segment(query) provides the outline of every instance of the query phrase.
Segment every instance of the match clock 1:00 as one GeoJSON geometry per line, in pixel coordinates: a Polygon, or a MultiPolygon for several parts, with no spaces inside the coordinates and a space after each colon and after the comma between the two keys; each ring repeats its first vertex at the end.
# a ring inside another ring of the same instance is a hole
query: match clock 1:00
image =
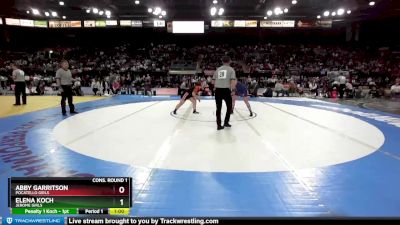
{"type": "Polygon", "coordinates": [[[109,214],[112,215],[125,215],[129,214],[129,208],[110,208],[109,214]]]}

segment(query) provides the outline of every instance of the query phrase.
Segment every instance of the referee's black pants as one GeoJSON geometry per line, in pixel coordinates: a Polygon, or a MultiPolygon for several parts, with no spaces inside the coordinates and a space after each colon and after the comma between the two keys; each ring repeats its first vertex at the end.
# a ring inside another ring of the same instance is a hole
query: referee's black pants
{"type": "Polygon", "coordinates": [[[26,104],[26,83],[24,82],[15,82],[15,96],[16,100],[15,103],[16,105],[20,105],[21,104],[20,99],[21,101],[20,97],[22,94],[22,100],[23,104],[26,104]]]}
{"type": "Polygon", "coordinates": [[[70,111],[70,112],[74,112],[75,110],[73,103],[73,96],[72,89],[70,85],[63,85],[61,86],[62,90],[61,95],[62,96],[61,100],[61,104],[62,112],[64,115],[66,112],[66,102],[65,102],[68,98],[68,103],[70,111]]]}
{"type": "Polygon", "coordinates": [[[216,88],[215,94],[215,98],[217,110],[216,109],[217,126],[221,126],[221,115],[222,101],[224,100],[227,107],[224,123],[225,124],[229,123],[231,111],[232,109],[232,101],[231,90],[228,88],[216,88]]]}

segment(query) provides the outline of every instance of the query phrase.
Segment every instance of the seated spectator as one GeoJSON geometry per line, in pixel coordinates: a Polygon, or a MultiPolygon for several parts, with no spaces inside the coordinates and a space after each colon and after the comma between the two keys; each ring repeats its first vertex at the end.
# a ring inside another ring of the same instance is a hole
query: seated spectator
{"type": "Polygon", "coordinates": [[[7,78],[4,76],[0,76],[0,86],[4,91],[6,88],[6,84],[7,78]]]}
{"type": "Polygon", "coordinates": [[[390,91],[391,89],[391,96],[395,98],[399,98],[400,96],[400,79],[396,79],[396,82],[393,86],[392,84],[390,91]]]}
{"type": "Polygon", "coordinates": [[[309,88],[310,92],[314,94],[315,97],[319,96],[318,95],[318,85],[314,82],[316,81],[313,81],[309,83],[309,88]]]}
{"type": "Polygon", "coordinates": [[[289,91],[285,90],[284,85],[283,85],[281,80],[278,80],[275,85],[275,88],[274,89],[277,94],[277,97],[279,97],[279,94],[282,94],[282,97],[286,95],[288,96],[288,92],[289,91]]]}
{"type": "Polygon", "coordinates": [[[273,97],[273,91],[271,87],[267,87],[264,93],[263,94],[264,97],[273,97]]]}
{"type": "Polygon", "coordinates": [[[38,95],[44,95],[45,91],[45,84],[44,80],[41,80],[37,86],[36,91],[38,95]]]}
{"type": "Polygon", "coordinates": [[[299,86],[297,88],[297,92],[301,98],[304,94],[304,90],[303,87],[299,86]]]}
{"type": "Polygon", "coordinates": [[[334,80],[332,84],[332,88],[336,88],[337,91],[339,88],[340,83],[339,82],[338,80],[334,80]]]}
{"type": "Polygon", "coordinates": [[[363,90],[362,86],[357,86],[359,87],[355,90],[354,95],[355,98],[361,98],[364,96],[362,94],[363,90]]]}
{"type": "Polygon", "coordinates": [[[283,83],[283,95],[290,96],[289,93],[290,87],[290,83],[288,83],[286,79],[285,79],[283,83]]]}
{"type": "MultiPolygon", "coordinates": [[[[119,82],[119,90],[124,89],[128,94],[134,84],[136,91],[150,90],[155,87],[177,87],[186,80],[188,86],[192,77],[172,76],[167,75],[171,66],[190,68],[198,61],[202,70],[215,70],[222,55],[228,54],[233,60],[232,66],[236,70],[238,78],[243,77],[246,83],[251,86],[249,90],[252,95],[256,94],[258,87],[274,87],[277,80],[291,75],[290,79],[296,86],[309,87],[305,84],[313,80],[324,96],[330,96],[334,85],[339,92],[339,87],[344,87],[343,83],[335,82],[331,86],[328,80],[341,75],[352,78],[351,85],[356,86],[365,85],[370,87],[375,86],[377,90],[387,86],[392,79],[400,75],[399,63],[400,61],[396,54],[381,54],[376,48],[335,46],[335,48],[327,46],[314,46],[261,44],[241,46],[215,45],[196,46],[184,48],[174,44],[155,44],[147,46],[145,45],[138,47],[126,45],[111,48],[102,47],[102,49],[89,47],[69,48],[61,48],[55,51],[51,58],[44,57],[40,52],[24,53],[0,52],[0,57],[4,61],[0,66],[0,81],[1,93],[7,93],[11,88],[10,69],[9,64],[14,61],[22,65],[27,74],[33,74],[27,81],[27,87],[33,87],[35,93],[40,80],[45,80],[46,85],[52,85],[54,75],[60,57],[70,58],[71,70],[75,76],[82,78],[81,87],[90,87],[92,78],[109,76],[106,84],[101,78],[100,81],[104,89],[100,91],[109,93],[109,88],[114,92],[115,79],[119,82]],[[155,75],[154,71],[160,72],[161,79],[155,75]],[[254,76],[257,76],[257,81],[253,84],[254,76]]],[[[213,88],[210,81],[210,76],[205,76],[196,77],[195,81],[207,79],[202,85],[204,89],[208,85],[213,95],[213,88]]],[[[352,96],[348,84],[345,90],[347,96],[352,96]]],[[[395,85],[391,95],[398,95],[397,89],[395,85]]],[[[293,93],[294,88],[290,85],[289,92],[293,93]]],[[[315,93],[313,87],[310,92],[315,93]]],[[[302,91],[296,88],[297,93],[302,91]]]]}
{"type": "Polygon", "coordinates": [[[83,96],[83,93],[81,89],[81,80],[78,76],[78,78],[76,78],[74,83],[72,89],[76,96],[83,96]]]}
{"type": "Polygon", "coordinates": [[[353,98],[354,93],[353,86],[348,80],[347,83],[345,85],[345,89],[346,97],[349,98],[353,98]]]}
{"type": "Polygon", "coordinates": [[[102,87],[101,82],[97,79],[95,79],[92,83],[92,85],[91,86],[95,96],[97,95],[98,92],[101,97],[101,93],[102,87]]]}
{"type": "Polygon", "coordinates": [[[376,84],[374,80],[373,80],[370,76],[367,81],[368,84],[371,90],[374,86],[376,86],[376,84]]]}
{"type": "Polygon", "coordinates": [[[253,80],[249,86],[249,92],[252,97],[257,97],[257,93],[259,86],[258,88],[258,84],[256,80],[253,80]]]}
{"type": "Polygon", "coordinates": [[[333,88],[330,94],[330,98],[336,99],[338,95],[338,92],[336,86],[334,87],[333,88]]]}
{"type": "Polygon", "coordinates": [[[372,88],[369,92],[369,97],[374,98],[379,98],[380,96],[380,95],[379,91],[378,91],[376,86],[372,86],[372,88]]]}
{"type": "Polygon", "coordinates": [[[120,91],[120,86],[121,88],[119,81],[117,80],[115,80],[112,86],[114,91],[113,92],[114,94],[118,94],[120,91]]]}
{"type": "Polygon", "coordinates": [[[183,81],[179,87],[178,94],[179,95],[180,95],[188,89],[188,87],[185,81],[183,81]]]}

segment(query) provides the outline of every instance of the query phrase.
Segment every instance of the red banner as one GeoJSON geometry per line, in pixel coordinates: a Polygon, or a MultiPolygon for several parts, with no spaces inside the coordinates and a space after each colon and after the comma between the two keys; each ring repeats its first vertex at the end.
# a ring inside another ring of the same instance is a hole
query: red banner
{"type": "Polygon", "coordinates": [[[332,20],[319,20],[315,21],[309,20],[301,20],[297,21],[297,27],[304,28],[331,28],[332,26],[332,20]]]}

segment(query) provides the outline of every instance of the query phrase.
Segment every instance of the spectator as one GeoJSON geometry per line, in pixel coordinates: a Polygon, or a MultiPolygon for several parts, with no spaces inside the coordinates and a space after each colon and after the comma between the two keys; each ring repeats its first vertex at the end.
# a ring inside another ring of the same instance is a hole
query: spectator
{"type": "Polygon", "coordinates": [[[314,96],[317,97],[318,95],[318,86],[314,80],[313,81],[309,83],[309,89],[311,93],[314,93],[314,96]]]}
{"type": "Polygon", "coordinates": [[[363,91],[362,86],[359,86],[355,92],[355,97],[359,99],[359,98],[363,97],[362,94],[363,91]]]}
{"type": "Polygon", "coordinates": [[[281,80],[278,80],[275,85],[275,88],[274,89],[277,94],[277,98],[278,97],[280,96],[278,95],[282,93],[282,97],[283,95],[283,91],[284,93],[283,87],[283,83],[282,85],[281,80]]]}
{"type": "Polygon", "coordinates": [[[100,97],[101,95],[101,91],[100,93],[99,91],[102,89],[102,86],[100,81],[96,78],[97,79],[94,79],[91,86],[92,86],[92,89],[95,96],[97,95],[98,91],[99,93],[100,97]]]}
{"type": "MultiPolygon", "coordinates": [[[[390,80],[400,75],[399,59],[391,50],[382,55],[378,49],[362,47],[325,46],[305,45],[283,45],[263,44],[240,46],[214,45],[195,46],[187,49],[174,44],[155,44],[138,48],[126,45],[110,48],[95,49],[87,47],[71,48],[61,48],[55,51],[51,58],[46,58],[41,51],[30,53],[19,54],[10,52],[4,53],[0,52],[0,57],[6,59],[0,67],[0,80],[2,89],[11,89],[10,69],[9,64],[14,62],[20,65],[27,74],[34,74],[26,83],[34,92],[41,79],[45,80],[45,85],[55,88],[54,81],[54,74],[58,67],[58,61],[63,57],[70,58],[71,70],[75,77],[81,77],[81,87],[87,87],[92,86],[90,80],[96,77],[100,78],[104,90],[98,90],[104,92],[109,88],[114,91],[113,85],[119,76],[119,85],[129,92],[132,82],[137,90],[150,89],[154,87],[178,87],[186,79],[190,82],[193,77],[188,78],[167,75],[170,67],[176,65],[180,65],[186,69],[194,65],[195,70],[198,61],[203,73],[207,70],[215,70],[222,55],[229,55],[233,60],[232,67],[237,71],[238,77],[243,77],[254,95],[256,94],[257,87],[274,86],[277,79],[290,78],[294,85],[302,88],[308,86],[309,81],[314,80],[317,86],[322,88],[322,93],[329,95],[332,87],[336,86],[338,91],[343,95],[339,75],[351,77],[353,86],[365,85],[379,89],[391,86],[390,80]],[[330,87],[328,80],[334,78],[339,79],[330,87]],[[108,85],[106,85],[105,74],[109,75],[108,85]],[[362,78],[368,75],[368,79],[362,78]]],[[[208,88],[213,92],[214,89],[207,78],[208,88]]],[[[207,76],[197,76],[194,81],[201,80],[207,76]]],[[[202,84],[202,88],[206,90],[207,86],[202,84]]]]}
{"type": "Polygon", "coordinates": [[[354,94],[353,86],[348,79],[345,86],[345,91],[347,99],[348,98],[352,98],[354,94]]]}
{"type": "Polygon", "coordinates": [[[37,86],[36,91],[37,95],[44,95],[45,93],[45,82],[44,80],[40,80],[40,81],[37,86]]]}
{"type": "Polygon", "coordinates": [[[121,87],[119,82],[116,78],[112,86],[113,88],[113,92],[114,94],[118,94],[120,91],[120,87],[121,87]]]}
{"type": "Polygon", "coordinates": [[[379,98],[380,96],[380,94],[376,87],[377,86],[372,86],[372,88],[369,92],[369,97],[374,98],[379,98]]]}
{"type": "Polygon", "coordinates": [[[395,98],[399,98],[400,96],[400,78],[398,78],[397,80],[396,78],[395,84],[391,86],[391,96],[395,98]]]}
{"type": "Polygon", "coordinates": [[[338,78],[339,86],[339,93],[340,97],[338,98],[342,99],[344,95],[346,87],[346,77],[342,75],[341,74],[338,78]]]}
{"type": "Polygon", "coordinates": [[[331,98],[336,99],[338,94],[336,86],[334,87],[333,88],[330,95],[331,98]]]}
{"type": "Polygon", "coordinates": [[[78,78],[76,78],[72,88],[74,93],[75,93],[75,95],[79,96],[83,96],[83,93],[81,89],[81,80],[78,76],[78,78]]]}

